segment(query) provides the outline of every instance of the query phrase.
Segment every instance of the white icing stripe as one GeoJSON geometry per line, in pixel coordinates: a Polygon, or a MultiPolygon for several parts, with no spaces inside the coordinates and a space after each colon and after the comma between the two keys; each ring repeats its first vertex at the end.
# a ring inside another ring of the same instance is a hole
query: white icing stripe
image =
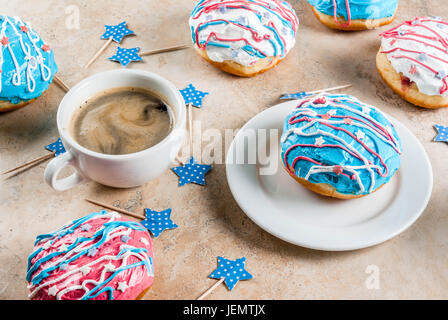
{"type": "MultiPolygon", "coordinates": [[[[370,177],[370,183],[369,192],[373,191],[376,182],[374,169],[380,172],[387,173],[387,168],[370,163],[367,157],[363,156],[352,144],[337,136],[329,132],[318,129],[313,132],[304,132],[317,124],[340,125],[346,124],[345,120],[331,120],[330,115],[336,116],[338,109],[343,109],[359,116],[364,121],[372,123],[372,127],[363,123],[358,120],[349,118],[349,125],[367,130],[384,142],[388,144],[395,149],[397,153],[402,153],[397,138],[394,137],[393,133],[368,114],[372,109],[381,114],[387,119],[387,117],[378,110],[372,106],[362,103],[354,97],[344,96],[340,98],[336,97],[328,97],[325,92],[313,98],[303,102],[288,118],[288,122],[292,119],[297,119],[301,116],[316,116],[319,114],[307,107],[319,108],[331,108],[328,112],[329,118],[308,118],[306,123],[299,128],[293,127],[287,130],[283,135],[281,139],[281,143],[285,142],[291,134],[295,134],[305,137],[311,137],[318,136],[321,138],[316,139],[316,147],[324,145],[326,141],[321,137],[328,137],[342,146],[358,158],[365,165],[357,166],[349,166],[351,165],[338,166],[313,165],[305,177],[307,181],[311,174],[326,172],[334,172],[335,168],[352,173],[358,184],[361,192],[364,192],[365,188],[360,178],[359,173],[355,170],[368,170],[370,177]],[[359,110],[351,107],[339,101],[340,99],[348,101],[362,108],[365,112],[359,110]],[[319,103],[313,103],[319,100],[319,103]],[[388,133],[386,134],[383,129],[388,133]]],[[[349,131],[355,138],[362,141],[361,133],[364,134],[364,131],[359,131],[355,134],[349,131]]],[[[377,157],[364,145],[360,143],[363,148],[373,157],[377,157]]]]}
{"type": "MultiPolygon", "coordinates": [[[[26,83],[29,92],[34,92],[36,83],[33,74],[33,72],[39,64],[42,78],[45,82],[49,80],[51,76],[51,69],[45,65],[45,60],[41,52],[42,48],[37,47],[37,42],[42,40],[32,28],[30,24],[22,22],[19,17],[14,17],[12,22],[6,15],[0,15],[0,17],[3,21],[0,33],[0,38],[6,37],[6,29],[9,25],[19,39],[20,46],[25,57],[26,65],[26,83]],[[24,43],[21,32],[17,29],[15,24],[19,24],[19,25],[27,28],[29,30],[24,34],[26,34],[36,52],[37,58],[32,55],[30,47],[27,43],[24,43]]],[[[17,86],[21,85],[21,70],[13,50],[10,44],[4,45],[0,43],[0,52],[3,46],[9,49],[8,50],[16,70],[13,76],[12,83],[13,85],[17,86]]],[[[0,68],[2,68],[5,59],[1,51],[0,54],[0,68]]],[[[1,81],[2,74],[0,71],[0,93],[2,89],[1,81]]]]}
{"type": "MultiPolygon", "coordinates": [[[[149,260],[149,257],[145,254],[140,254],[134,253],[127,251],[124,255],[119,257],[109,256],[102,260],[112,261],[116,261],[122,259],[121,265],[112,269],[103,268],[100,278],[98,281],[91,279],[87,279],[83,281],[81,285],[74,285],[66,288],[60,291],[56,296],[58,300],[61,300],[62,296],[68,292],[75,291],[80,289],[84,290],[85,294],[79,299],[82,299],[88,294],[90,290],[87,285],[92,283],[95,287],[106,280],[106,272],[110,272],[120,268],[127,265],[127,261],[130,256],[138,257],[141,261],[145,260],[149,260]]],[[[87,265],[88,266],[92,265],[100,261],[95,261],[87,265]]],[[[148,271],[149,275],[153,275],[152,269],[148,271]]]]}
{"type": "MultiPolygon", "coordinates": [[[[333,172],[333,169],[337,167],[335,166],[312,166],[309,171],[306,177],[304,178],[308,181],[311,174],[312,174],[324,172],[333,172]]],[[[351,172],[356,178],[358,185],[360,189],[360,192],[364,192],[364,187],[358,173],[355,169],[364,169],[367,167],[363,166],[359,166],[357,167],[344,167],[344,170],[351,172]]]]}
{"type": "MultiPolygon", "coordinates": [[[[390,145],[394,148],[398,147],[391,141],[386,139],[383,135],[379,134],[369,126],[365,125],[362,123],[358,123],[357,121],[353,121],[352,126],[354,126],[365,129],[375,134],[384,142],[390,145]]],[[[320,119],[320,122],[332,124],[345,124],[343,120],[339,121],[333,120],[328,120],[320,119]]],[[[283,143],[284,142],[291,131],[295,130],[297,128],[290,128],[282,139],[283,143]]],[[[313,115],[309,112],[303,112],[309,110],[300,110],[302,111],[296,114],[297,115],[306,115],[311,116],[313,115]]],[[[308,111],[312,111],[314,110],[310,110],[308,111]]]]}
{"type": "MultiPolygon", "coordinates": [[[[295,131],[294,133],[299,135],[308,137],[313,136],[319,136],[317,135],[327,136],[339,142],[352,152],[358,156],[361,161],[365,164],[364,168],[370,173],[371,179],[371,184],[369,190],[371,193],[375,184],[375,175],[372,169],[378,166],[369,164],[368,159],[358,152],[353,146],[349,144],[344,140],[328,132],[320,130],[320,129],[315,132],[311,133],[304,133],[303,130],[307,129],[315,124],[318,120],[313,120],[306,125],[300,128],[301,130],[297,132],[295,131]]],[[[342,168],[349,171],[353,166],[342,166],[342,168]]],[[[320,122],[325,122],[325,120],[320,120],[320,122]]]]}
{"type": "MultiPolygon", "coordinates": [[[[366,119],[374,124],[379,127],[383,127],[383,125],[377,121],[367,113],[343,104],[329,104],[328,101],[324,104],[313,105],[313,108],[328,108],[329,106],[333,106],[336,108],[340,108],[349,111],[358,115],[366,119]]],[[[359,107],[373,109],[378,113],[382,115],[384,118],[388,119],[387,115],[386,115],[380,110],[371,105],[366,104],[361,102],[355,98],[347,95],[344,99],[358,105],[359,107]]],[[[399,145],[398,141],[394,136],[394,135],[388,132],[391,138],[394,143],[396,149],[401,153],[400,145],[399,145]]],[[[314,96],[312,100],[316,99],[320,97],[325,97],[327,93],[321,93],[321,94],[314,96]]],[[[313,101],[308,102],[308,106],[313,101]]],[[[305,104],[299,109],[304,108],[305,104]]]]}

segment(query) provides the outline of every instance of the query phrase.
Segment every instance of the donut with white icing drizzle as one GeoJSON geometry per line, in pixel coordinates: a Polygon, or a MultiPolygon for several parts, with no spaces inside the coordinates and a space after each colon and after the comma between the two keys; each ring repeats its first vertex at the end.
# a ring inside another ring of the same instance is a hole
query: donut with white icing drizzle
{"type": "Polygon", "coordinates": [[[35,300],[103,300],[110,299],[131,300],[141,297],[152,284],[154,277],[154,267],[153,263],[154,255],[152,240],[147,229],[137,222],[122,218],[115,212],[100,211],[70,222],[57,231],[37,236],[34,249],[28,260],[28,265],[26,278],[29,283],[30,299],[35,300]]]}
{"type": "Polygon", "coordinates": [[[448,23],[438,17],[418,17],[412,20],[406,21],[396,27],[382,33],[381,47],[377,55],[377,68],[386,83],[396,92],[406,100],[418,106],[430,108],[448,107],[448,23]]]}
{"type": "Polygon", "coordinates": [[[198,53],[208,61],[217,67],[227,72],[241,76],[252,76],[272,68],[282,60],[294,46],[296,33],[300,24],[294,10],[287,1],[279,0],[200,0],[193,10],[189,20],[192,40],[198,53]]]}
{"type": "Polygon", "coordinates": [[[316,96],[300,100],[297,106],[286,118],[281,143],[283,163],[288,173],[304,186],[320,194],[343,199],[349,199],[367,195],[377,190],[383,185],[388,182],[399,168],[401,163],[401,143],[393,125],[381,111],[373,106],[368,105],[349,95],[333,95],[324,93],[316,96]]]}
{"type": "Polygon", "coordinates": [[[54,74],[57,72],[57,66],[54,59],[54,54],[48,43],[43,40],[31,26],[31,24],[23,21],[17,17],[10,17],[6,15],[0,15],[0,112],[8,111],[14,109],[24,106],[41,95],[49,86],[53,79],[54,74]]]}

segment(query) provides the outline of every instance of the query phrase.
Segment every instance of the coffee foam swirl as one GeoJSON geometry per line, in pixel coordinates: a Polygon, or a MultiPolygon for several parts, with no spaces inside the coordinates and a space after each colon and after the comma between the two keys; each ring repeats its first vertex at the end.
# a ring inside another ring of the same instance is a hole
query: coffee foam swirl
{"type": "Polygon", "coordinates": [[[155,145],[164,139],[170,132],[172,128],[172,118],[171,109],[157,95],[145,90],[133,88],[117,88],[103,93],[88,100],[75,115],[72,124],[71,134],[78,143],[90,150],[106,154],[127,154],[141,151],[155,145]]]}

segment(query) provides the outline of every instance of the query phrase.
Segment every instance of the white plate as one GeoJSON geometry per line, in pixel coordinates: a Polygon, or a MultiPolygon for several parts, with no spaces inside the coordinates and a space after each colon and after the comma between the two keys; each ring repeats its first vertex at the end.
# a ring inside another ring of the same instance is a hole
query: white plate
{"type": "Polygon", "coordinates": [[[278,160],[278,167],[274,174],[262,175],[259,171],[263,166],[259,163],[267,163],[257,157],[253,164],[233,164],[236,156],[246,155],[249,147],[256,147],[258,152],[264,153],[269,147],[269,132],[267,136],[267,143],[248,142],[249,131],[261,129],[278,129],[279,134],[276,140],[280,138],[285,118],[297,104],[294,100],[270,108],[257,115],[245,124],[236,136],[230,147],[226,161],[227,179],[232,193],[238,204],[251,220],[268,232],[281,239],[300,246],[315,249],[333,251],[353,250],[371,246],[388,240],[402,232],[415,222],[425,208],[431,195],[433,179],[430,161],[423,147],[414,135],[401,123],[389,116],[401,138],[403,150],[401,167],[389,183],[373,194],[358,199],[348,200],[339,200],[318,195],[303,187],[290,177],[283,167],[278,150],[266,157],[271,160],[278,160]]]}

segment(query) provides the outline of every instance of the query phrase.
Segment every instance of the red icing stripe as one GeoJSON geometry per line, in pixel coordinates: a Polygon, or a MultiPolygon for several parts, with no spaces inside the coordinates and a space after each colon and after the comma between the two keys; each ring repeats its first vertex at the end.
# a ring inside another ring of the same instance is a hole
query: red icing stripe
{"type": "MultiPolygon", "coordinates": [[[[448,25],[448,23],[446,22],[433,19],[420,19],[418,18],[412,21],[406,21],[394,28],[380,34],[381,37],[416,42],[431,47],[448,54],[448,41],[436,31],[426,25],[422,24],[422,22],[431,22],[448,25]],[[417,33],[415,30],[407,31],[407,34],[416,37],[436,42],[441,44],[442,48],[431,43],[410,37],[399,36],[397,29],[405,25],[416,28],[420,27],[433,33],[436,37],[432,37],[417,33]]],[[[404,55],[396,55],[391,58],[402,59],[408,59],[431,71],[437,75],[438,71],[433,69],[428,65],[414,58],[404,55]]],[[[443,85],[440,91],[441,95],[448,91],[448,76],[445,76],[442,80],[443,85]]],[[[382,53],[390,53],[399,50],[412,53],[427,53],[404,49],[399,47],[386,51],[382,51],[382,53]]],[[[440,61],[448,65],[448,60],[437,57],[433,55],[427,54],[427,56],[440,61]]]]}

